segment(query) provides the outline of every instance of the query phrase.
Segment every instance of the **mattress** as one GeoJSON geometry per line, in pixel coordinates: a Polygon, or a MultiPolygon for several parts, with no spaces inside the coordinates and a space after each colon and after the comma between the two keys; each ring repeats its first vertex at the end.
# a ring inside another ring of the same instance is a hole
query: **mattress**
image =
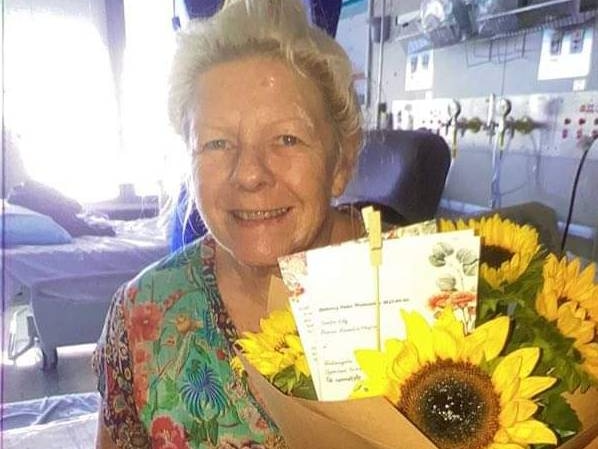
{"type": "Polygon", "coordinates": [[[22,293],[31,306],[36,335],[43,353],[43,369],[52,369],[57,365],[57,347],[95,342],[100,335],[106,312],[113,294],[121,284],[132,278],[145,267],[165,256],[168,252],[168,245],[165,233],[160,226],[159,217],[132,221],[111,221],[117,235],[113,237],[86,236],[77,238],[70,244],[43,246],[18,246],[6,249],[0,267],[3,274],[1,282],[4,296],[9,301],[16,293],[22,293]]]}
{"type": "MultiPolygon", "coordinates": [[[[165,234],[160,226],[158,218],[130,221],[110,221],[116,232],[116,237],[85,236],[76,238],[70,244],[36,246],[24,245],[6,249],[4,260],[0,262],[0,269],[4,270],[3,294],[5,298],[9,298],[24,288],[31,289],[41,282],[52,282],[56,285],[60,285],[63,293],[68,291],[69,283],[81,278],[89,278],[95,276],[110,276],[120,273],[133,273],[165,255],[169,249],[165,234]]],[[[80,286],[75,283],[73,292],[78,293],[76,289],[80,286]]],[[[72,298],[80,298],[76,293],[72,298]]]]}

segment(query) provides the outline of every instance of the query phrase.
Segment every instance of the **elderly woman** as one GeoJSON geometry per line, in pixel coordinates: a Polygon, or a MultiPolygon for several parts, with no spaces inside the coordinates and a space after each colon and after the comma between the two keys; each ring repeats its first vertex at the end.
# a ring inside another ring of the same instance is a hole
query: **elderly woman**
{"type": "Polygon", "coordinates": [[[230,369],[234,341],[243,331],[257,331],[266,311],[270,276],[278,276],[277,259],[281,256],[358,237],[362,230],[358,219],[331,207],[331,198],[342,194],[351,174],[361,140],[360,115],[351,80],[351,64],[341,47],[320,30],[309,25],[299,0],[259,0],[233,2],[211,19],[194,24],[181,36],[175,58],[170,93],[170,118],[187,144],[191,157],[192,194],[210,233],[206,237],[145,270],[115,294],[95,359],[103,401],[97,447],[210,448],[232,448],[285,447],[277,429],[252,394],[244,378],[230,369]]]}

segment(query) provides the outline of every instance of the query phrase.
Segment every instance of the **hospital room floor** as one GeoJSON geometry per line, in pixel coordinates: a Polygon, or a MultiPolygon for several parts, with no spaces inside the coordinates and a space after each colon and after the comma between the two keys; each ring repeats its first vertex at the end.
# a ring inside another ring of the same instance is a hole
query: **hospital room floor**
{"type": "MultiPolygon", "coordinates": [[[[6,403],[40,398],[48,396],[96,391],[96,377],[91,367],[91,357],[95,344],[58,348],[58,363],[56,369],[46,371],[42,370],[42,355],[38,347],[33,347],[21,355],[14,361],[8,360],[6,349],[8,342],[8,332],[4,332],[2,356],[0,361],[2,372],[2,402],[6,403]]],[[[9,331],[9,318],[12,314],[10,310],[4,316],[4,330],[9,331]]],[[[27,341],[18,341],[22,345],[27,341]]]]}
{"type": "Polygon", "coordinates": [[[2,401],[6,403],[39,398],[49,396],[73,393],[90,392],[96,390],[96,378],[91,366],[90,360],[94,345],[86,345],[74,347],[58,348],[58,365],[54,371],[41,371],[41,354],[36,350],[32,350],[18,358],[16,364],[3,364],[3,394],[2,401]]]}

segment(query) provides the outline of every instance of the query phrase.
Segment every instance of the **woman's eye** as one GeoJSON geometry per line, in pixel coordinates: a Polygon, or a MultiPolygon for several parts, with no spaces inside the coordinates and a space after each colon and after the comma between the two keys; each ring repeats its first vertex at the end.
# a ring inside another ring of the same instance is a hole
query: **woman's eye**
{"type": "Polygon", "coordinates": [[[291,147],[289,146],[294,146],[300,143],[300,139],[298,137],[291,135],[282,135],[278,137],[279,142],[284,146],[291,147]]]}
{"type": "Polygon", "coordinates": [[[229,146],[228,142],[224,139],[217,139],[206,142],[202,145],[202,149],[205,150],[216,150],[225,149],[229,147],[229,146]]]}

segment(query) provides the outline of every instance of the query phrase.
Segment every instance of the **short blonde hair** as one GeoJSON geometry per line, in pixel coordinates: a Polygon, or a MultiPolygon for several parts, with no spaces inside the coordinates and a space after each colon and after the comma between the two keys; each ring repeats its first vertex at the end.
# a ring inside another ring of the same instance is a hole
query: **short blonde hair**
{"type": "Polygon", "coordinates": [[[222,10],[207,20],[193,20],[185,30],[179,33],[177,50],[175,54],[171,73],[168,106],[171,124],[190,146],[192,141],[191,131],[197,76],[217,64],[250,56],[257,55],[279,58],[287,62],[300,73],[314,81],[320,88],[334,125],[338,144],[344,137],[353,136],[356,148],[337,148],[342,155],[353,161],[361,140],[361,112],[353,85],[351,63],[344,49],[323,31],[308,23],[303,5],[300,0],[235,0],[227,2],[222,10]],[[347,151],[354,154],[342,154],[347,151]]]}

